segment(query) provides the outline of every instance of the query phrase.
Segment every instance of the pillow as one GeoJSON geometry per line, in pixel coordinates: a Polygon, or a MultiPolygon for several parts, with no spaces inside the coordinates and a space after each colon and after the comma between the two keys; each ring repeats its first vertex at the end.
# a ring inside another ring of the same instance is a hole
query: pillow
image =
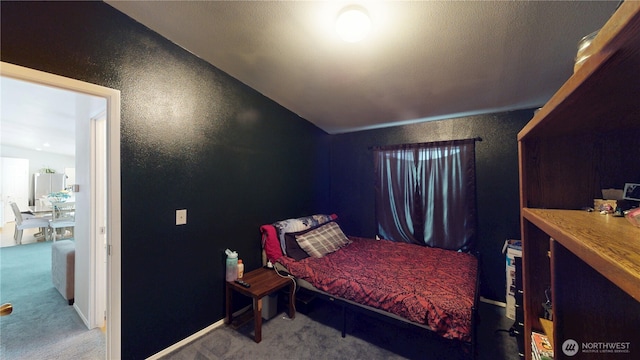
{"type": "Polygon", "coordinates": [[[276,233],[276,229],[271,225],[264,225],[259,228],[262,234],[262,246],[265,251],[268,260],[274,263],[283,256],[281,249],[279,240],[276,233]]]}
{"type": "MultiPolygon", "coordinates": [[[[285,233],[285,238],[286,250],[287,256],[294,259],[298,261],[303,259],[309,257],[309,256],[300,246],[296,240],[296,235],[305,233],[311,230],[311,229],[296,233],[285,233]]],[[[316,228],[311,228],[314,229],[316,228]]]]}
{"type": "Polygon", "coordinates": [[[327,215],[319,214],[293,219],[289,219],[276,222],[272,224],[275,228],[280,242],[281,250],[282,254],[288,256],[286,249],[286,242],[284,236],[287,233],[298,232],[309,229],[337,218],[336,214],[327,215]]]}
{"type": "Polygon", "coordinates": [[[286,251],[286,244],[284,236],[286,232],[287,233],[299,232],[308,228],[303,222],[297,219],[289,219],[272,223],[275,229],[277,234],[283,255],[288,255],[286,251]]]}
{"type": "MultiPolygon", "coordinates": [[[[286,250],[286,255],[298,261],[310,256],[301,248],[296,239],[296,236],[304,234],[319,227],[326,223],[325,221],[324,223],[314,226],[306,230],[301,231],[297,232],[286,233],[284,234],[286,250]]],[[[337,219],[337,215],[332,214],[330,218],[334,220],[337,219]]]]}
{"type": "Polygon", "coordinates": [[[344,234],[336,222],[332,221],[315,228],[307,232],[295,236],[296,240],[302,249],[310,256],[318,258],[322,257],[327,254],[337,250],[343,246],[352,243],[344,234]]]}

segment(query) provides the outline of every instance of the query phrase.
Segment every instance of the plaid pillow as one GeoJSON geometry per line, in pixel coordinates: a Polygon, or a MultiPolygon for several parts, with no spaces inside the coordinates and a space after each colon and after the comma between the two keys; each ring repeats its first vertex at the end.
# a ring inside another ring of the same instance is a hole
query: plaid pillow
{"type": "Polygon", "coordinates": [[[320,258],[327,254],[337,250],[341,247],[352,242],[344,235],[344,234],[336,222],[331,221],[305,233],[304,234],[296,235],[296,240],[303,250],[312,257],[320,258]]]}
{"type": "Polygon", "coordinates": [[[283,254],[289,256],[286,246],[285,233],[291,233],[303,231],[332,220],[335,215],[316,214],[318,215],[314,215],[293,219],[289,219],[276,222],[272,224],[275,227],[281,248],[283,254]]]}

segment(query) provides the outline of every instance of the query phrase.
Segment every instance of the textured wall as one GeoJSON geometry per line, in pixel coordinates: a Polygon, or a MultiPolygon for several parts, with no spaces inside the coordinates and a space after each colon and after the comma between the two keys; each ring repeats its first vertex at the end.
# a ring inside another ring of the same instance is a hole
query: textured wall
{"type": "Polygon", "coordinates": [[[297,116],[101,2],[1,2],[1,60],[121,90],[122,98],[121,140],[122,187],[122,354],[127,360],[148,357],[223,317],[223,250],[228,247],[238,250],[248,270],[259,266],[259,225],[276,220],[319,212],[336,212],[347,234],[372,236],[375,232],[373,193],[373,162],[368,146],[464,138],[479,136],[485,140],[477,144],[479,227],[479,247],[485,257],[483,294],[489,298],[504,299],[504,257],[499,253],[504,239],[519,237],[516,133],[531,118],[531,110],[447,120],[333,136],[329,136],[297,116]],[[175,227],[175,209],[188,208],[188,225],[175,227]]]}
{"type": "Polygon", "coordinates": [[[228,247],[238,251],[248,271],[261,265],[259,225],[284,218],[329,211],[329,139],[327,134],[304,120],[101,2],[1,2],[1,57],[3,61],[121,90],[122,268],[122,354],[125,359],[145,358],[221,319],[224,314],[224,249],[228,247]],[[175,209],[188,209],[188,225],[175,226],[175,209]]]}
{"type": "Polygon", "coordinates": [[[532,109],[494,114],[473,116],[336,135],[332,136],[331,157],[331,176],[332,182],[331,195],[333,211],[339,215],[339,221],[346,234],[365,236],[376,235],[374,187],[374,170],[373,155],[369,148],[373,146],[436,141],[480,137],[484,140],[476,143],[477,200],[478,204],[478,240],[477,249],[481,251],[483,262],[481,295],[492,299],[505,301],[505,289],[504,257],[500,252],[505,239],[520,239],[517,149],[517,133],[533,115],[532,109]]]}

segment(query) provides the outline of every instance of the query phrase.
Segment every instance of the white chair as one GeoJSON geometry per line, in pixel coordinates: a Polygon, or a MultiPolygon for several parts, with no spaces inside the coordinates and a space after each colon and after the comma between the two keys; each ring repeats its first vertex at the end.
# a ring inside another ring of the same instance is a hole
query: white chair
{"type": "Polygon", "coordinates": [[[60,237],[64,239],[68,229],[72,237],[74,232],[75,222],[75,202],[52,202],[52,218],[48,226],[51,228],[51,237],[54,243],[56,241],[58,234],[58,229],[60,229],[60,237]]]}
{"type": "Polygon", "coordinates": [[[49,219],[44,217],[36,217],[32,215],[24,214],[21,213],[18,206],[15,202],[10,202],[10,205],[14,213],[16,225],[15,226],[14,239],[16,242],[16,244],[21,244],[24,229],[28,229],[37,228],[41,229],[41,233],[47,238],[47,233],[49,226],[49,219]]]}

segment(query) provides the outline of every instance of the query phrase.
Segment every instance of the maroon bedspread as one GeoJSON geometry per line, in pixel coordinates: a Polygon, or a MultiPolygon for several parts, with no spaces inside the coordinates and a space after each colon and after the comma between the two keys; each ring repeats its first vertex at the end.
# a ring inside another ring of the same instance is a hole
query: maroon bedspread
{"type": "Polygon", "coordinates": [[[426,325],[445,338],[471,341],[472,310],[476,283],[477,259],[469,254],[396,242],[351,237],[352,243],[335,252],[320,258],[308,258],[298,261],[284,256],[280,261],[293,275],[309,282],[317,288],[332,295],[377,308],[397,315],[414,322],[426,325]]]}

